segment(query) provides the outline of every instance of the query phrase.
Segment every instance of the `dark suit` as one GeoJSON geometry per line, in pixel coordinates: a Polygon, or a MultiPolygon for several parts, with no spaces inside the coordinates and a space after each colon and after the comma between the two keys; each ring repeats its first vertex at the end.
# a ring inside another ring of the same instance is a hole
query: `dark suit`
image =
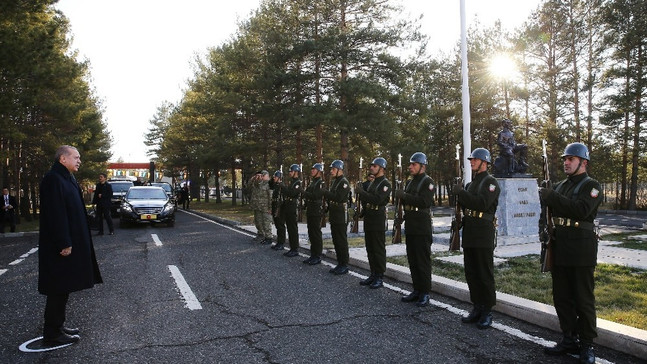
{"type": "Polygon", "coordinates": [[[104,183],[96,183],[92,204],[96,205],[97,219],[98,220],[99,234],[103,234],[103,220],[105,219],[107,223],[110,234],[114,231],[113,223],[111,215],[111,200],[113,196],[112,186],[106,182],[104,183]]]}
{"type": "Polygon", "coordinates": [[[40,185],[40,202],[39,265],[38,291],[48,297],[45,312],[44,337],[49,338],[59,335],[65,319],[65,308],[69,293],[93,287],[93,285],[102,282],[87,221],[87,213],[80,189],[71,173],[58,161],[44,177],[40,185]],[[72,253],[67,256],[62,256],[60,251],[72,246],[72,253]]]}
{"type": "Polygon", "coordinates": [[[8,195],[2,195],[2,212],[0,233],[4,233],[4,228],[6,223],[8,222],[10,226],[10,231],[14,233],[16,228],[15,223],[15,210],[17,206],[16,200],[14,196],[8,195]]]}

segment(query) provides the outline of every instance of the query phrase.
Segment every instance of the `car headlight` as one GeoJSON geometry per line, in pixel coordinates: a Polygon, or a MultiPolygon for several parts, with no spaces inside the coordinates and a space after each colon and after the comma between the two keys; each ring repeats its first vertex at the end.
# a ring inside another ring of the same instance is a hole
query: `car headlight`
{"type": "Polygon", "coordinates": [[[170,203],[166,203],[162,211],[163,214],[167,214],[173,212],[173,204],[169,202],[170,203]]]}
{"type": "Polygon", "coordinates": [[[127,212],[133,212],[133,210],[131,205],[127,203],[122,203],[121,208],[122,211],[127,212]]]}

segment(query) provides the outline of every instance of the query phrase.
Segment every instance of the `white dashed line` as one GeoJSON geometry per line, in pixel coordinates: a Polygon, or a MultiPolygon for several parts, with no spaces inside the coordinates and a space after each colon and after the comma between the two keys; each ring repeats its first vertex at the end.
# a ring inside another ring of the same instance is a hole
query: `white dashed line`
{"type": "Polygon", "coordinates": [[[200,303],[185,280],[183,276],[177,267],[173,265],[168,266],[172,276],[175,280],[177,286],[185,302],[186,307],[191,310],[203,309],[200,303]]]}
{"type": "Polygon", "coordinates": [[[156,246],[161,246],[163,245],[157,234],[151,234],[153,240],[156,246]]]}

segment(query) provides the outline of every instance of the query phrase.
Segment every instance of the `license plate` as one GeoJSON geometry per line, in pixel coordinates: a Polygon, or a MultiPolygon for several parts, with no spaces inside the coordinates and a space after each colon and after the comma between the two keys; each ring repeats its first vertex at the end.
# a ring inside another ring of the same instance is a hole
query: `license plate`
{"type": "Polygon", "coordinates": [[[153,220],[157,219],[157,215],[155,214],[141,214],[140,217],[143,220],[153,220]]]}

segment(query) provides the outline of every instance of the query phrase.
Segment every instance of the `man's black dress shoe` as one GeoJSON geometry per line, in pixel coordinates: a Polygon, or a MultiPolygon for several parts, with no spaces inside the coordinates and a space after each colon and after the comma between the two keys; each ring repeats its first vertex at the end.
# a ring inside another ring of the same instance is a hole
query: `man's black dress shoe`
{"type": "Polygon", "coordinates": [[[402,296],[401,299],[402,302],[412,302],[418,300],[420,294],[419,292],[414,290],[414,291],[409,294],[405,296],[402,296]]]}
{"type": "Polygon", "coordinates": [[[311,260],[315,257],[309,257],[302,262],[305,264],[309,264],[311,260]]]}
{"type": "Polygon", "coordinates": [[[333,274],[337,272],[336,271],[341,267],[338,265],[334,267],[329,270],[329,273],[333,274]]]}
{"type": "Polygon", "coordinates": [[[590,345],[583,344],[580,349],[579,356],[579,363],[587,364],[591,364],[595,363],[595,357],[593,347],[590,345]]]}
{"type": "Polygon", "coordinates": [[[416,306],[420,307],[424,307],[429,305],[430,301],[430,295],[428,294],[422,294],[418,296],[420,297],[416,303],[416,306]]]}
{"type": "Polygon", "coordinates": [[[561,342],[552,347],[548,347],[544,348],[544,353],[551,355],[577,354],[579,353],[579,342],[576,338],[565,336],[561,342]]]}
{"type": "Polygon", "coordinates": [[[383,279],[381,274],[377,274],[374,280],[369,286],[371,289],[375,289],[383,287],[383,279]]]}
{"type": "Polygon", "coordinates": [[[480,319],[482,310],[481,306],[475,305],[471,312],[466,316],[462,317],[461,320],[464,323],[474,323],[478,321],[480,319]]]}
{"type": "Polygon", "coordinates": [[[360,281],[359,284],[364,286],[372,284],[375,279],[375,275],[373,274],[370,275],[370,276],[365,279],[360,281]]]}
{"type": "Polygon", "coordinates": [[[69,344],[74,343],[79,341],[80,337],[75,335],[69,335],[65,333],[61,333],[60,335],[53,337],[49,337],[51,338],[45,337],[43,340],[44,344],[52,346],[55,346],[69,344]]]}
{"type": "Polygon", "coordinates": [[[78,335],[80,332],[81,331],[77,328],[72,328],[62,327],[61,330],[61,332],[69,335],[78,335]]]}
{"type": "Polygon", "coordinates": [[[337,266],[334,272],[332,272],[336,275],[341,275],[346,274],[349,272],[349,268],[346,266],[341,265],[343,266],[337,266]]]}
{"type": "Polygon", "coordinates": [[[480,318],[476,325],[478,329],[485,329],[489,328],[492,324],[492,316],[491,311],[483,311],[481,314],[480,318]]]}
{"type": "Polygon", "coordinates": [[[310,261],[307,263],[310,265],[316,265],[321,263],[321,258],[319,257],[311,257],[310,261]]]}
{"type": "Polygon", "coordinates": [[[299,255],[298,252],[299,251],[293,250],[289,250],[289,251],[284,253],[283,255],[287,257],[294,257],[299,255]]]}

